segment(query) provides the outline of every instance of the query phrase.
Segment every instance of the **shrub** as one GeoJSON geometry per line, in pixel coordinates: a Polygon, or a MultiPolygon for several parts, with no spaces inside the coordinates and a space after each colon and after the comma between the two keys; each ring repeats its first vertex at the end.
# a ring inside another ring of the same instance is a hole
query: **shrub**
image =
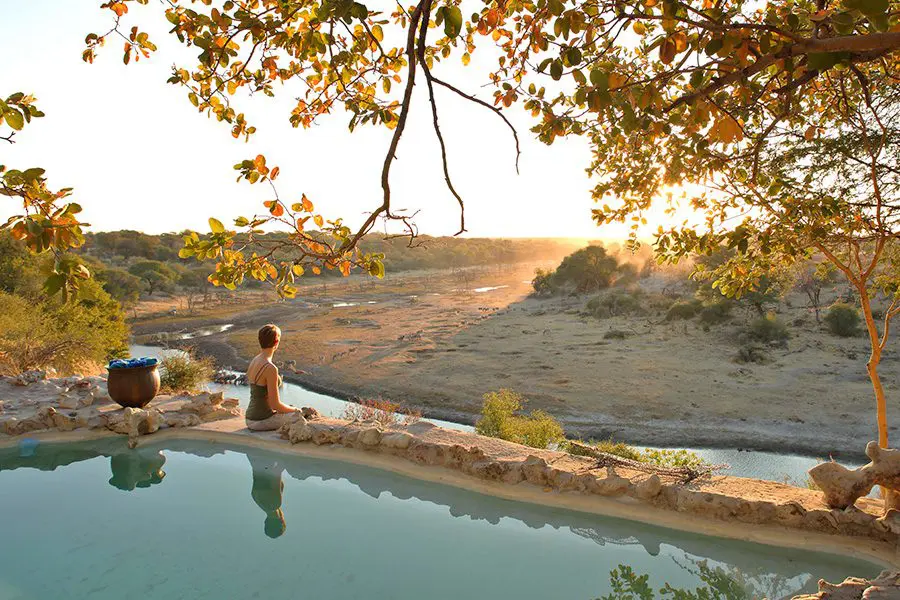
{"type": "Polygon", "coordinates": [[[160,362],[161,372],[160,376],[161,382],[161,389],[169,393],[186,392],[197,392],[204,388],[212,379],[215,369],[213,360],[208,357],[201,358],[187,352],[177,352],[165,355],[160,362]]]}
{"type": "Polygon", "coordinates": [[[772,343],[783,342],[787,340],[789,336],[787,326],[770,313],[769,315],[753,320],[748,326],[746,332],[747,336],[752,340],[765,343],[772,343]]]}
{"type": "Polygon", "coordinates": [[[355,403],[348,403],[341,414],[342,418],[351,421],[373,421],[385,427],[391,427],[408,425],[421,420],[421,412],[403,408],[400,404],[382,399],[365,399],[355,403]]]}
{"type": "Polygon", "coordinates": [[[609,330],[604,334],[603,339],[605,340],[610,339],[625,340],[628,336],[628,332],[621,330],[609,330]]]}
{"type": "Polygon", "coordinates": [[[849,337],[857,334],[860,318],[858,311],[851,305],[844,303],[836,303],[829,308],[824,319],[829,330],[832,334],[843,337],[849,337]]]}
{"type": "Polygon", "coordinates": [[[0,292],[0,374],[13,375],[28,370],[52,368],[61,374],[90,371],[112,358],[126,356],[128,331],[120,305],[107,294],[95,280],[85,280],[80,286],[78,297],[64,303],[55,298],[37,300],[0,292]]]}
{"type": "Polygon", "coordinates": [[[730,314],[734,304],[730,299],[722,299],[703,306],[699,312],[699,318],[700,322],[706,325],[717,325],[725,322],[730,319],[730,314]]]}
{"type": "MultiPolygon", "coordinates": [[[[640,461],[642,455],[640,450],[622,442],[615,442],[611,437],[608,440],[598,441],[591,440],[585,444],[593,447],[598,451],[632,460],[640,461]]],[[[587,455],[581,449],[575,446],[571,446],[566,450],[576,455],[587,455]]]]}
{"type": "Polygon", "coordinates": [[[755,344],[747,344],[739,348],[736,356],[735,357],[735,361],[739,363],[750,363],[763,364],[768,362],[768,354],[764,348],[755,344]]]}
{"type": "Polygon", "coordinates": [[[516,414],[522,407],[524,399],[513,390],[503,389],[496,392],[490,392],[484,395],[482,414],[475,427],[476,432],[482,435],[498,438],[536,448],[546,448],[551,444],[563,442],[565,438],[562,426],[553,417],[538,409],[527,415],[516,414]]]}
{"type": "Polygon", "coordinates": [[[549,296],[557,292],[553,279],[553,272],[539,268],[535,270],[535,275],[532,281],[535,296],[549,296]]]}
{"type": "Polygon", "coordinates": [[[618,290],[592,298],[586,305],[586,309],[596,318],[601,319],[617,316],[640,314],[644,312],[642,304],[642,294],[640,290],[629,291],[618,290]]]}
{"type": "Polygon", "coordinates": [[[696,299],[684,301],[685,300],[677,301],[670,306],[666,314],[665,318],[667,321],[678,320],[686,320],[691,319],[698,313],[702,306],[702,302],[696,299]]]}
{"type": "MultiPolygon", "coordinates": [[[[611,438],[603,441],[591,441],[587,443],[581,442],[581,444],[590,446],[597,451],[617,456],[626,459],[666,468],[683,467],[697,468],[709,464],[696,453],[683,449],[640,449],[621,442],[616,442],[611,438]]],[[[577,446],[569,446],[565,449],[570,453],[576,455],[589,455],[577,446]]]]}

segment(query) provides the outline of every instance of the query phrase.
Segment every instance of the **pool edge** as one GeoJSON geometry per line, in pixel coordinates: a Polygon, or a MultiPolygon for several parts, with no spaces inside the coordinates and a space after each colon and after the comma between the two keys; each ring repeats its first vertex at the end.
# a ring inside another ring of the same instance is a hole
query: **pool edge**
{"type": "MultiPolygon", "coordinates": [[[[477,493],[519,502],[623,519],[686,532],[727,539],[739,540],[795,550],[808,550],[869,561],[884,568],[900,568],[900,549],[889,542],[838,533],[827,533],[796,528],[770,523],[748,523],[737,520],[723,520],[651,505],[629,496],[604,496],[575,491],[561,491],[523,481],[516,484],[485,480],[450,468],[419,464],[397,455],[348,447],[338,444],[289,444],[272,433],[250,433],[247,429],[225,430],[214,427],[165,429],[136,439],[137,447],[162,445],[171,440],[200,441],[267,450],[283,454],[330,460],[374,468],[429,482],[447,485],[477,493]]],[[[36,432],[28,436],[46,443],[86,442],[123,437],[110,431],[93,430],[65,432],[36,432]]],[[[23,437],[0,436],[0,448],[15,447],[23,437]]]]}

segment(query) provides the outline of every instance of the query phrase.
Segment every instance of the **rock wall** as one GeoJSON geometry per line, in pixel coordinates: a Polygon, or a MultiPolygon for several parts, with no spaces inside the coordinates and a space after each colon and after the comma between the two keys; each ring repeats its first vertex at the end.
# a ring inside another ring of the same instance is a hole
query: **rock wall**
{"type": "Polygon", "coordinates": [[[822,501],[821,493],[770,482],[719,476],[685,484],[654,474],[613,467],[596,468],[595,460],[559,452],[541,451],[473,434],[442,429],[424,421],[402,428],[385,430],[374,423],[349,422],[324,418],[308,420],[297,414],[294,422],[283,427],[278,433],[292,443],[332,444],[398,456],[416,463],[453,469],[480,479],[514,484],[524,481],[552,490],[572,491],[609,497],[621,497],[660,508],[722,521],[777,525],[803,530],[868,538],[895,544],[900,540],[900,522],[894,514],[881,518],[881,502],[869,500],[862,507],[852,506],[845,509],[831,509],[822,501]]]}
{"type": "Polygon", "coordinates": [[[883,571],[878,577],[872,580],[868,580],[857,578],[848,578],[840,584],[831,584],[822,580],[819,581],[819,592],[815,594],[796,596],[792,600],[900,600],[900,572],[892,571],[883,571]]]}
{"type": "Polygon", "coordinates": [[[96,377],[47,378],[44,372],[34,371],[15,377],[0,377],[0,434],[15,436],[41,431],[106,430],[134,438],[170,427],[188,427],[223,419],[243,417],[237,399],[225,399],[222,393],[206,393],[191,395],[159,396],[148,409],[120,408],[108,395],[105,378],[96,377]]]}

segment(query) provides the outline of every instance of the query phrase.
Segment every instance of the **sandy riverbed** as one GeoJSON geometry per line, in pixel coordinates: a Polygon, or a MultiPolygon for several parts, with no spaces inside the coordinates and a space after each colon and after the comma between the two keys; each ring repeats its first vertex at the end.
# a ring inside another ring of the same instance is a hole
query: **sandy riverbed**
{"type": "MultiPolygon", "coordinates": [[[[179,329],[233,321],[232,330],[189,342],[223,364],[238,367],[255,351],[255,329],[269,321],[280,323],[285,333],[280,358],[293,361],[308,374],[294,380],[341,397],[386,397],[434,416],[471,422],[477,417],[484,393],[506,386],[527,396],[529,409],[543,409],[562,420],[570,434],[662,446],[720,446],[857,456],[874,434],[874,398],[865,372],[866,338],[835,338],[816,323],[798,296],[779,306],[779,318],[793,325],[786,348],[768,348],[769,364],[740,364],[735,361],[741,330],[752,315],[737,308],[730,323],[705,331],[695,322],[665,323],[660,314],[599,319],[582,314],[587,298],[527,299],[533,264],[467,273],[423,273],[393,277],[376,283],[353,279],[313,289],[299,301],[261,305],[221,317],[179,318],[179,329]],[[605,339],[610,330],[626,331],[626,339],[605,339]]],[[[888,353],[881,368],[889,397],[900,370],[896,358],[888,353]]],[[[165,318],[136,326],[137,333],[167,330],[165,318]]],[[[891,422],[896,422],[900,411],[890,408],[891,422]]]]}

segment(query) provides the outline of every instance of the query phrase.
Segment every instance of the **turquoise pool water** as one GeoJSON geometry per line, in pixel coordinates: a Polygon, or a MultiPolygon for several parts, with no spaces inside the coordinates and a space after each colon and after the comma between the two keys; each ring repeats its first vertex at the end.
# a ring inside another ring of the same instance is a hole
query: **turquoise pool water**
{"type": "Polygon", "coordinates": [[[815,588],[816,580],[876,575],[880,568],[862,561],[687,534],[633,522],[513,502],[354,465],[196,442],[128,450],[121,440],[99,443],[38,446],[32,457],[19,450],[0,450],[0,511],[4,541],[0,547],[0,599],[295,599],[555,599],[593,599],[609,592],[609,572],[621,563],[650,576],[651,585],[693,588],[701,584],[700,574],[714,570],[740,583],[749,598],[781,598],[815,588]]]}

